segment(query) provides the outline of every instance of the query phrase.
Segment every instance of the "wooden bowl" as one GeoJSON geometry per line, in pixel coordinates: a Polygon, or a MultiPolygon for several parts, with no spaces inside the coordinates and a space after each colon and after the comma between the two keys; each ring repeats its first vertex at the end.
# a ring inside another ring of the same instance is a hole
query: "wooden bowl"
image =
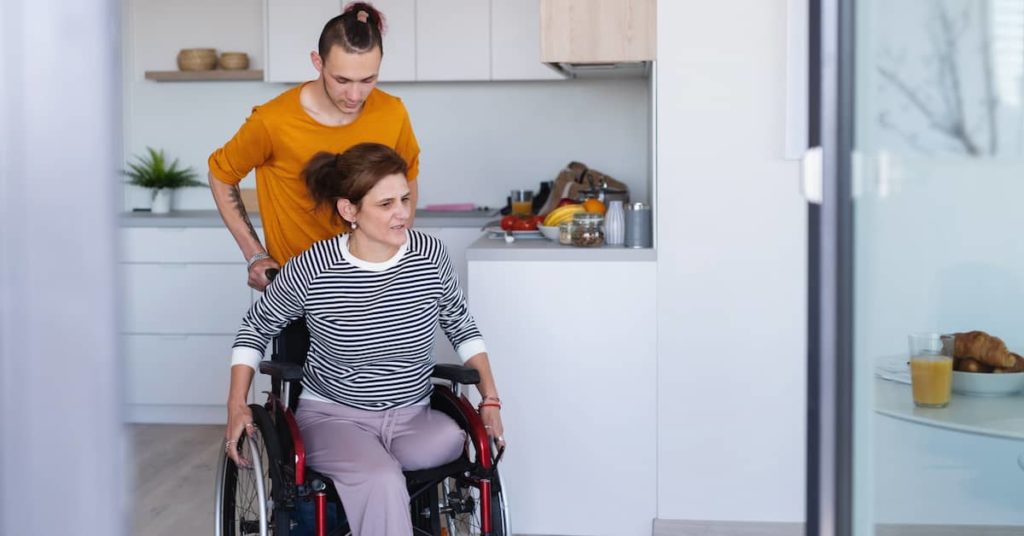
{"type": "Polygon", "coordinates": [[[244,70],[249,68],[249,59],[247,54],[242,52],[224,52],[220,54],[219,61],[220,68],[226,70],[244,70]]]}
{"type": "Polygon", "coordinates": [[[209,49],[197,48],[195,49],[184,49],[180,50],[177,56],[177,63],[180,71],[202,71],[214,69],[217,63],[216,49],[209,49]]]}

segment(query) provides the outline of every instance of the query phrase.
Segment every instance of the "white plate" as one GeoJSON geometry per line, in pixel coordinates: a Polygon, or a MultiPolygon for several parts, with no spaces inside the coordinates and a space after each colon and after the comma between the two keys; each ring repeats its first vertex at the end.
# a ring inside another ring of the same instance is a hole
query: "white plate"
{"type": "Polygon", "coordinates": [[[1024,373],[981,373],[953,371],[952,390],[956,393],[973,396],[986,396],[990,397],[1011,395],[1020,392],[1024,387],[1024,373]]]}
{"type": "MultiPolygon", "coordinates": [[[[508,231],[509,234],[518,239],[540,239],[544,236],[538,231],[534,231],[508,231]]],[[[489,227],[485,230],[489,233],[489,238],[496,238],[500,239],[505,237],[506,232],[499,227],[489,227]]]]}

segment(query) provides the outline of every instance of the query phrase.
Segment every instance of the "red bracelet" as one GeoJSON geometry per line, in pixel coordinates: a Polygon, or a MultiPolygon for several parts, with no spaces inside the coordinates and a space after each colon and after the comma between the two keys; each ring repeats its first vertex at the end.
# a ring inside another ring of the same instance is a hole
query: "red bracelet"
{"type": "Polygon", "coordinates": [[[495,407],[499,409],[500,411],[501,405],[500,403],[482,403],[478,405],[478,410],[483,408],[486,407],[495,407]]]}

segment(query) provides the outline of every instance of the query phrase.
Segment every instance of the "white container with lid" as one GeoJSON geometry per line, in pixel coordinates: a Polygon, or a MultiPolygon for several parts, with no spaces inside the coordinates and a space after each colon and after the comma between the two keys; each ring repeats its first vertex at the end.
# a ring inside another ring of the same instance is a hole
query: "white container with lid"
{"type": "Polygon", "coordinates": [[[605,216],[604,230],[605,236],[605,242],[607,245],[620,246],[624,244],[625,230],[625,218],[622,201],[618,200],[612,200],[609,204],[605,216]]]}

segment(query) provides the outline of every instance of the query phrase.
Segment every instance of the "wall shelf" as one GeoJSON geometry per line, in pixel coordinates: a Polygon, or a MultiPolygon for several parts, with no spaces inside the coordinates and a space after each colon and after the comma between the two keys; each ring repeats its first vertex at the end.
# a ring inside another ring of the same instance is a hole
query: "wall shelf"
{"type": "Polygon", "coordinates": [[[167,82],[180,81],[262,81],[264,78],[263,70],[210,70],[208,71],[145,71],[145,79],[150,80],[167,82]]]}

